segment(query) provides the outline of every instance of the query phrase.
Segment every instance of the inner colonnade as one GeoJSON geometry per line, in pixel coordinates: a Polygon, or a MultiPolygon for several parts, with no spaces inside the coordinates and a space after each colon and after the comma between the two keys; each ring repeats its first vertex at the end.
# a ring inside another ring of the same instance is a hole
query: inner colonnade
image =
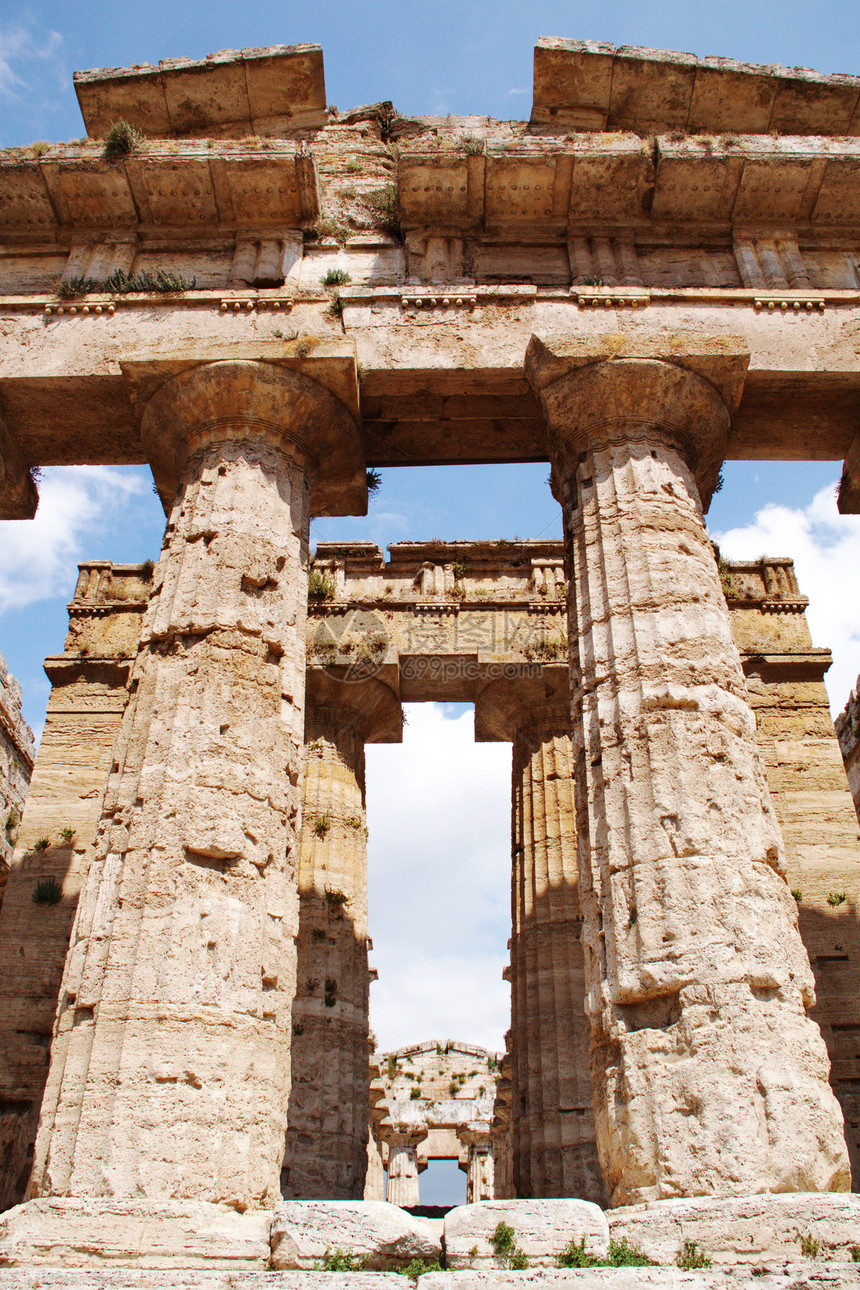
{"type": "MultiPolygon", "coordinates": [[[[180,1251],[199,1239],[200,1213],[271,1214],[282,1195],[359,1197],[365,1182],[369,1119],[364,744],[401,738],[401,703],[436,698],[475,702],[477,738],[512,743],[512,1040],[492,1119],[496,1188],[511,1196],[588,1198],[613,1209],[675,1198],[848,1190],[860,1132],[856,820],[821,684],[829,655],[812,647],[789,560],[720,568],[703,521],[724,460],[843,460],[840,510],[860,508],[857,83],[853,79],[552,39],[538,43],[530,123],[398,118],[385,103],[340,116],[328,109],[317,46],[224,52],[212,60],[82,74],[77,94],[93,140],[121,116],[150,135],[117,160],[94,141],[6,159],[0,171],[0,514],[25,521],[35,513],[40,465],[148,462],[168,521],[155,571],[89,564],[72,604],[67,650],[46,662],[54,688],[0,920],[2,1200],[73,1258],[104,1241],[92,1215],[138,1213],[180,1251]],[[548,460],[565,543],[399,544],[386,564],[374,546],[321,547],[308,587],[310,516],[366,514],[368,467],[548,460]],[[34,876],[55,875],[63,898],[37,920],[30,900],[34,876]],[[77,841],[35,849],[49,824],[63,821],[77,841]],[[177,289],[153,290],[154,264],[177,289]]],[[[399,1106],[376,1130],[408,1173],[412,1123],[399,1106]]],[[[474,1136],[474,1187],[489,1166],[474,1136]]],[[[249,1260],[268,1260],[269,1227],[249,1260]]]]}

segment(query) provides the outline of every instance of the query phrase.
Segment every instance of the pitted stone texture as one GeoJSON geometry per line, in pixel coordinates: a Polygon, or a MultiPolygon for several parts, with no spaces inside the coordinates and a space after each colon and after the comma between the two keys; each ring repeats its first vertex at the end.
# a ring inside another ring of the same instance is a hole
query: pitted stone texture
{"type": "Polygon", "coordinates": [[[530,1267],[554,1267],[559,1253],[573,1240],[578,1242],[584,1238],[586,1251],[594,1257],[605,1257],[608,1251],[609,1229],[604,1212],[594,1203],[573,1199],[518,1199],[489,1201],[454,1208],[445,1216],[444,1241],[448,1268],[454,1269],[486,1264],[492,1267],[505,1266],[494,1253],[491,1238],[498,1224],[503,1222],[514,1230],[516,1247],[525,1254],[530,1267]]]}
{"type": "MultiPolygon", "coordinates": [[[[343,1290],[404,1290],[403,1276],[395,1272],[367,1272],[334,1274],[327,1272],[257,1272],[238,1269],[208,1270],[180,1270],[173,1267],[164,1270],[122,1269],[121,1290],[343,1290]]],[[[117,1290],[120,1283],[115,1269],[82,1268],[58,1270],[40,1266],[36,1268],[0,1269],[0,1290],[117,1290]]]]}
{"type": "Polygon", "coordinates": [[[257,363],[226,363],[183,372],[161,387],[142,415],[144,434],[175,462],[180,481],[130,683],[131,695],[113,756],[96,854],[81,897],[65,977],[30,1194],[193,1199],[264,1209],[277,1199],[289,1087],[290,1006],[295,989],[296,837],[304,714],[306,583],[311,457],[336,439],[339,422],[319,426],[335,400],[322,392],[323,412],[313,405],[313,384],[257,363]]]}
{"type": "Polygon", "coordinates": [[[385,1201],[287,1201],[276,1206],[271,1229],[271,1266],[275,1269],[309,1269],[318,1267],[327,1250],[339,1250],[366,1259],[369,1269],[397,1269],[417,1258],[432,1261],[441,1259],[441,1244],[431,1224],[385,1201]]]}
{"type": "Polygon", "coordinates": [[[235,1209],[201,1202],[163,1203],[134,1199],[105,1201],[73,1198],[54,1198],[29,1201],[0,1215],[0,1266],[50,1265],[77,1268],[131,1267],[212,1268],[265,1268],[269,1255],[270,1212],[239,1214],[235,1209]]]}
{"type": "MultiPolygon", "coordinates": [[[[689,458],[707,485],[728,428],[728,409],[711,381],[672,363],[632,357],[575,366],[582,360],[534,341],[529,353],[530,375],[545,405],[555,493],[562,502],[571,546],[570,632],[580,863],[598,1149],[614,1205],[692,1194],[741,1195],[760,1188],[772,1191],[847,1190],[850,1178],[839,1107],[828,1084],[829,1063],[820,1032],[805,1012],[814,1002],[813,978],[797,926],[797,909],[784,878],[784,852],[755,739],[755,725],[689,458]]],[[[734,375],[717,364],[710,375],[731,389],[734,375]]]]}
{"type": "Polygon", "coordinates": [[[860,1285],[860,1267],[850,1264],[817,1265],[813,1260],[805,1260],[800,1264],[781,1267],[778,1271],[730,1269],[686,1272],[674,1267],[567,1270],[537,1269],[526,1271],[510,1271],[478,1269],[426,1274],[417,1282],[421,1290],[514,1290],[526,1286],[542,1290],[639,1290],[849,1290],[860,1285]]]}
{"type": "Polygon", "coordinates": [[[852,1262],[852,1249],[860,1246],[860,1194],[785,1193],[729,1198],[704,1197],[653,1202],[645,1205],[617,1209],[607,1214],[611,1236],[616,1242],[625,1239],[658,1263],[673,1263],[686,1240],[696,1243],[715,1263],[740,1264],[798,1260],[802,1252],[800,1238],[808,1236],[820,1242],[820,1260],[852,1262]]]}

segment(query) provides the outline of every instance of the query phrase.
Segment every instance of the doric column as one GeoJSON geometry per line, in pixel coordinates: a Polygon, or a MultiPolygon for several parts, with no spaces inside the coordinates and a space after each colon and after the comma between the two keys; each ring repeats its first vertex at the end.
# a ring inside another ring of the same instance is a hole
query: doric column
{"type": "Polygon", "coordinates": [[[308,671],[305,762],[302,809],[303,821],[299,857],[299,927],[297,981],[292,1020],[292,1069],[282,1193],[288,1199],[361,1199],[364,1193],[369,1121],[369,1001],[367,905],[367,863],[364,748],[366,742],[399,742],[403,735],[401,705],[389,687],[375,678],[359,682],[339,681],[316,666],[308,671]]]}
{"type": "Polygon", "coordinates": [[[468,1204],[494,1199],[494,1162],[492,1132],[489,1123],[477,1121],[457,1127],[457,1136],[466,1150],[467,1195],[466,1200],[468,1204]]]}
{"type": "Polygon", "coordinates": [[[296,831],[303,741],[307,546],[311,483],[325,472],[337,487],[362,468],[359,433],[342,404],[314,381],[272,364],[236,361],[186,369],[159,387],[142,412],[142,437],[152,459],[175,470],[178,486],[130,681],[130,695],[114,754],[94,859],[82,891],[66,969],[30,1190],[34,1196],[217,1200],[242,1210],[271,1205],[278,1196],[289,1086],[290,1008],[295,986],[295,944],[298,922],[296,831]]]}
{"type": "Polygon", "coordinates": [[[542,676],[493,682],[479,694],[476,705],[477,737],[512,741],[512,924],[510,976],[512,994],[511,1057],[511,1136],[514,1191],[518,1197],[578,1197],[602,1203],[605,1191],[597,1156],[589,1063],[590,1027],[584,1011],[584,964],[581,931],[568,678],[566,665],[544,666],[542,676]]]}
{"type": "Polygon", "coordinates": [[[674,335],[666,340],[667,362],[630,337],[604,337],[601,342],[530,343],[526,368],[544,406],[555,493],[564,508],[571,575],[569,611],[580,865],[598,1147],[613,1205],[673,1196],[848,1188],[848,1170],[839,1109],[827,1083],[828,1062],[820,1034],[805,1012],[813,1000],[813,977],[798,933],[795,903],[784,879],[782,846],[756,745],[753,719],[700,503],[714,487],[744,364],[737,341],[674,335]]]}
{"type": "Polygon", "coordinates": [[[427,1135],[428,1129],[412,1125],[396,1124],[387,1126],[383,1123],[381,1135],[388,1148],[387,1181],[386,1198],[388,1202],[401,1207],[419,1206],[419,1176],[418,1147],[427,1135]]]}

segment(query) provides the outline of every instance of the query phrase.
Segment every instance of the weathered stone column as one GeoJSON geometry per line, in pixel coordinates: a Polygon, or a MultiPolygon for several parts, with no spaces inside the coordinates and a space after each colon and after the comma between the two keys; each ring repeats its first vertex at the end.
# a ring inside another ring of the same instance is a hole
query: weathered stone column
{"type": "Polygon", "coordinates": [[[402,710],[390,687],[373,678],[351,684],[315,667],[308,671],[305,763],[302,806],[303,822],[299,856],[299,926],[297,982],[292,1019],[292,1069],[282,1193],[288,1199],[361,1199],[364,1193],[369,1121],[369,1000],[367,904],[367,839],[365,801],[365,742],[399,742],[402,737],[402,710]]]}
{"type": "Polygon", "coordinates": [[[605,1190],[597,1154],[589,1063],[590,1026],[584,1010],[585,983],[579,896],[568,675],[566,665],[544,666],[542,676],[493,682],[479,695],[475,706],[478,737],[512,741],[512,924],[510,976],[512,993],[511,1058],[511,1136],[514,1191],[520,1197],[577,1197],[605,1203],[605,1190]]]}
{"type": "Polygon", "coordinates": [[[185,370],[162,385],[144,407],[141,435],[153,461],[174,462],[178,486],[130,683],[131,694],[114,753],[94,860],[82,891],[65,973],[30,1195],[216,1201],[244,1210],[272,1205],[278,1197],[289,1085],[290,1006],[294,991],[297,920],[296,833],[303,738],[308,525],[313,481],[326,475],[335,491],[364,468],[358,432],[344,406],[317,383],[285,368],[258,362],[220,362],[185,370]]]}
{"type": "Polygon", "coordinates": [[[569,610],[580,864],[598,1147],[613,1205],[672,1196],[845,1189],[850,1184],[839,1109],[827,1083],[828,1062],[820,1034],[805,1012],[813,1000],[813,979],[798,933],[796,907],[784,879],[781,837],[769,801],[744,682],[699,501],[715,484],[744,364],[738,341],[672,335],[664,362],[629,337],[604,337],[602,342],[530,343],[526,368],[545,410],[555,493],[564,508],[571,574],[569,610]]]}
{"type": "Polygon", "coordinates": [[[417,1155],[418,1146],[427,1135],[427,1129],[409,1125],[394,1125],[382,1127],[382,1137],[388,1148],[388,1155],[386,1200],[390,1203],[403,1207],[419,1205],[419,1167],[417,1155]]]}
{"type": "Polygon", "coordinates": [[[457,1136],[466,1149],[467,1159],[465,1171],[467,1175],[467,1203],[473,1203],[494,1198],[494,1162],[492,1132],[489,1123],[471,1122],[457,1128],[457,1136]]]}

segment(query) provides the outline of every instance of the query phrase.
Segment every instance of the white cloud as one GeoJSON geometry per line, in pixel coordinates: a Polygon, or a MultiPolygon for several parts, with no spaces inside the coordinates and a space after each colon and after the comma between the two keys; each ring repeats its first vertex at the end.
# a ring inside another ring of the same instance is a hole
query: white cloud
{"type": "Polygon", "coordinates": [[[382,1051],[415,1041],[452,1038],[500,1049],[510,1021],[509,986],[501,979],[510,927],[510,744],[475,744],[473,709],[447,720],[440,704],[409,705],[403,745],[369,745],[367,751],[370,931],[375,945],[370,960],[380,973],[371,990],[371,1023],[382,1051]]]}
{"type": "Polygon", "coordinates": [[[507,96],[516,96],[527,95],[531,91],[525,88],[514,87],[506,91],[507,96]]]}
{"type": "Polygon", "coordinates": [[[807,617],[814,645],[832,649],[834,662],[826,678],[833,714],[841,711],[860,671],[860,600],[857,595],[858,573],[860,566],[860,517],[842,516],[837,512],[834,485],[820,490],[808,505],[802,509],[770,504],[759,510],[751,524],[715,536],[722,552],[729,559],[755,559],[763,554],[793,557],[800,590],[810,599],[807,617]]]}
{"type": "Polygon", "coordinates": [[[122,521],[123,513],[131,498],[146,492],[143,479],[117,468],[102,465],[44,469],[39,487],[40,503],[33,521],[0,521],[0,543],[4,556],[0,571],[0,610],[17,609],[54,596],[68,595],[75,584],[77,561],[85,555],[83,544],[101,534],[111,525],[122,521]]]}
{"type": "Polygon", "coordinates": [[[19,65],[34,61],[53,63],[60,83],[66,80],[60,57],[64,39],[59,32],[49,30],[36,35],[24,25],[17,24],[0,29],[0,95],[8,99],[19,98],[18,90],[30,88],[24,75],[19,75],[17,69],[19,65]]]}

